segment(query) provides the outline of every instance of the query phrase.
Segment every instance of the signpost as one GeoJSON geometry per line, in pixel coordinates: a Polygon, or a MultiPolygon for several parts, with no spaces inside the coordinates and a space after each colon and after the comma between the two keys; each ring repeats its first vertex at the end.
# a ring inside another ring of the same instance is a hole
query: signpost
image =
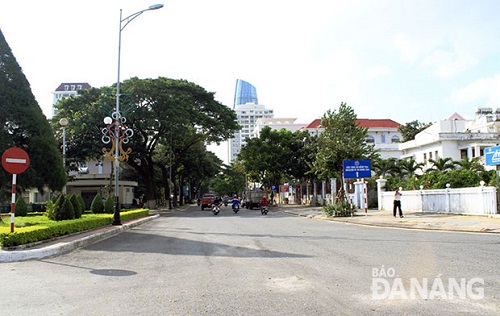
{"type": "MultiPolygon", "coordinates": [[[[500,146],[492,146],[494,147],[489,147],[484,149],[485,157],[485,164],[489,166],[491,166],[495,165],[496,167],[496,174],[497,188],[498,188],[500,188],[500,146]]],[[[497,190],[497,210],[500,209],[500,190],[498,189],[497,190]]]]}
{"type": "Polygon", "coordinates": [[[484,152],[485,154],[485,161],[486,165],[500,165],[500,146],[493,146],[495,147],[491,147],[485,148],[484,152]]]}
{"type": "Polygon", "coordinates": [[[343,162],[344,178],[348,179],[349,178],[370,178],[371,176],[371,165],[370,160],[343,160],[343,162]]]}
{"type": "MultiPolygon", "coordinates": [[[[344,179],[356,178],[371,178],[371,164],[370,160],[343,160],[343,171],[344,179]]],[[[365,215],[367,215],[367,188],[364,180],[362,185],[363,189],[363,201],[365,209],[365,215]]],[[[352,209],[352,197],[350,200],[351,207],[352,209]]],[[[349,195],[351,198],[352,193],[349,191],[349,195]]]]}
{"type": "Polygon", "coordinates": [[[15,200],[16,188],[16,183],[17,175],[26,171],[29,166],[30,161],[27,153],[23,149],[15,147],[11,147],[4,152],[2,156],[2,165],[5,170],[13,175],[12,182],[12,188],[11,211],[11,232],[14,232],[14,226],[15,206],[16,198],[15,200]]]}

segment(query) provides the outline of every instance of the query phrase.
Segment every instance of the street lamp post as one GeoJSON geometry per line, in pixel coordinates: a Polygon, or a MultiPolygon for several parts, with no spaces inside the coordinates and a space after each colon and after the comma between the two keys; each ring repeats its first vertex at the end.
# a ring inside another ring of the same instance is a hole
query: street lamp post
{"type": "Polygon", "coordinates": [[[120,160],[127,160],[131,150],[130,148],[125,152],[121,147],[121,143],[127,143],[129,138],[133,135],[133,131],[125,126],[126,119],[120,115],[120,74],[121,52],[121,32],[130,22],[143,13],[147,11],[156,10],[162,8],[164,4],[155,4],[146,9],[134,13],[124,18],[122,16],[122,9],[120,9],[119,34],[118,43],[118,66],[116,92],[116,108],[114,113],[112,113],[112,118],[108,117],[105,118],[105,123],[108,127],[103,130],[103,142],[107,144],[112,140],[114,141],[113,148],[108,152],[104,151],[106,157],[111,157],[114,148],[114,157],[111,158],[114,160],[114,165],[115,179],[114,183],[115,203],[115,207],[113,225],[121,225],[120,214],[119,189],[119,164],[120,160]],[[110,126],[112,123],[114,126],[114,132],[110,126]]]}
{"type": "MultiPolygon", "coordinates": [[[[66,127],[68,124],[69,123],[68,119],[64,118],[62,118],[59,120],[59,124],[62,126],[63,130],[62,137],[63,145],[62,149],[63,155],[63,167],[65,171],[65,175],[66,173],[66,127]]],[[[63,189],[62,193],[64,194],[68,193],[66,191],[66,183],[63,188],[63,189]]]]}

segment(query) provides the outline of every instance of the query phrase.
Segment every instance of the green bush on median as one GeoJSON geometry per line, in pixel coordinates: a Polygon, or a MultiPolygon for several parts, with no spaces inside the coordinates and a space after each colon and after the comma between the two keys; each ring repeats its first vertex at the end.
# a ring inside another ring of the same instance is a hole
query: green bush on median
{"type": "MultiPolygon", "coordinates": [[[[0,222],[0,247],[6,248],[38,242],[70,234],[110,225],[113,221],[113,214],[84,214],[80,219],[76,219],[61,221],[54,221],[42,215],[38,216],[31,216],[15,218],[15,226],[14,233],[10,233],[10,224],[0,222]]],[[[138,218],[149,216],[149,209],[139,209],[125,212],[121,212],[120,217],[122,221],[127,221],[138,218]]]]}

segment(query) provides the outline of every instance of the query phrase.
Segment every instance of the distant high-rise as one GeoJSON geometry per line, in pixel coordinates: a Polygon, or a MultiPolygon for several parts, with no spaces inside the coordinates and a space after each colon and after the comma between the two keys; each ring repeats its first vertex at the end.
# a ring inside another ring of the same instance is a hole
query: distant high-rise
{"type": "Polygon", "coordinates": [[[229,144],[229,160],[230,162],[234,161],[244,145],[246,145],[246,138],[255,137],[254,130],[256,126],[256,121],[260,118],[272,118],[274,115],[272,110],[266,109],[264,105],[259,105],[257,95],[256,88],[251,84],[240,79],[237,79],[235,93],[233,110],[235,110],[237,117],[237,121],[240,126],[242,126],[242,130],[235,133],[234,138],[230,139],[229,144]]]}
{"type": "Polygon", "coordinates": [[[240,79],[237,79],[236,82],[235,94],[234,98],[233,109],[235,109],[236,105],[246,104],[249,103],[258,104],[257,92],[255,87],[249,83],[240,79]]]}

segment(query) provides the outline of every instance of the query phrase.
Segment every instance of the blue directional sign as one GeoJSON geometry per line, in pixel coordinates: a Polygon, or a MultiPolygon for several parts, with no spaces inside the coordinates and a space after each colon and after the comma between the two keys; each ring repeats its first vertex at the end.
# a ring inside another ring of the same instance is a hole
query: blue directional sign
{"type": "Polygon", "coordinates": [[[485,161],[486,165],[500,165],[500,146],[493,146],[495,147],[491,147],[485,148],[484,154],[485,152],[485,161]]]}
{"type": "Polygon", "coordinates": [[[371,165],[370,160],[344,160],[343,163],[344,174],[344,178],[370,178],[371,176],[371,165]]]}

